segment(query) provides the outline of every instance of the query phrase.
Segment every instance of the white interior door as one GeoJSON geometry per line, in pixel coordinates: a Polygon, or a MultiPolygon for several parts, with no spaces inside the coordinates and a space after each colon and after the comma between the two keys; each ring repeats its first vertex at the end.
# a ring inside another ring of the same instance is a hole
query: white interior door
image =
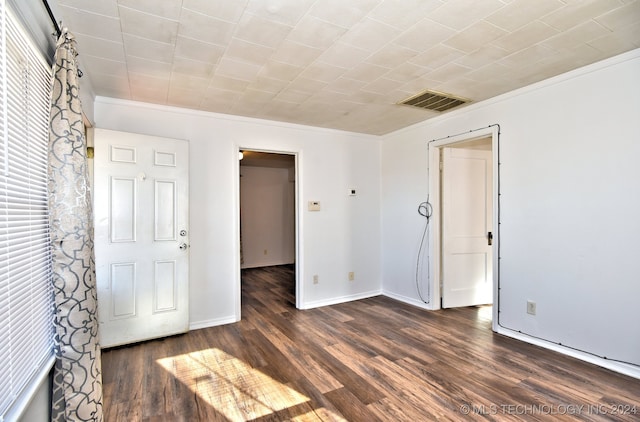
{"type": "Polygon", "coordinates": [[[188,236],[189,191],[188,184],[188,142],[184,141],[99,129],[95,129],[94,195],[96,271],[98,292],[99,331],[101,347],[115,346],[188,331],[188,269],[189,265],[188,236]]]}
{"type": "Polygon", "coordinates": [[[492,151],[451,147],[442,149],[442,307],[446,308],[487,304],[492,303],[493,294],[492,257],[492,248],[488,233],[492,231],[492,151]]]}

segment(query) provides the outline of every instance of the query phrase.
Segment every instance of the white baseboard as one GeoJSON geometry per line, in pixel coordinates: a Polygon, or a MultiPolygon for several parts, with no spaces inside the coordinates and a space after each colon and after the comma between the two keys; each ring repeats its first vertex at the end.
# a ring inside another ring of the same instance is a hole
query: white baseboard
{"type": "Polygon", "coordinates": [[[239,321],[235,316],[230,316],[232,317],[227,317],[223,318],[191,322],[189,324],[189,330],[195,330],[205,328],[229,324],[234,323],[239,321]]]}
{"type": "Polygon", "coordinates": [[[323,300],[308,302],[302,304],[300,309],[311,309],[319,307],[338,304],[368,298],[378,296],[382,294],[381,290],[374,290],[376,291],[371,291],[352,295],[344,296],[323,300]]]}
{"type": "Polygon", "coordinates": [[[383,290],[382,293],[383,295],[398,301],[427,310],[432,310],[436,309],[432,303],[426,303],[416,299],[391,292],[383,290]]]}
{"type": "Polygon", "coordinates": [[[640,380],[640,367],[597,357],[591,354],[579,351],[569,348],[547,341],[533,337],[508,329],[499,326],[494,328],[496,333],[544,348],[591,363],[598,366],[635,378],[640,380]]]}

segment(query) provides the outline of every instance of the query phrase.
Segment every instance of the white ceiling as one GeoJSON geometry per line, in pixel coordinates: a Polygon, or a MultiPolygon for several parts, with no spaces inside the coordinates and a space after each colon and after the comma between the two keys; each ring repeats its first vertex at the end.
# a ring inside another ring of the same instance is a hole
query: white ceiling
{"type": "Polygon", "coordinates": [[[453,94],[477,102],[635,48],[640,47],[640,0],[238,0],[50,0],[63,23],[77,36],[81,64],[97,95],[373,134],[384,134],[437,115],[438,113],[395,104],[426,89],[453,94]]]}

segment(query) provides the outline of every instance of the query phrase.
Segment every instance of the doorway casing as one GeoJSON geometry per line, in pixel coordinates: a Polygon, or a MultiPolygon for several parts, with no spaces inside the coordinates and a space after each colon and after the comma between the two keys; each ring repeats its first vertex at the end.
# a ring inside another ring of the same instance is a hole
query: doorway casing
{"type": "Polygon", "coordinates": [[[301,244],[302,234],[302,211],[300,198],[302,194],[301,171],[301,164],[302,151],[293,151],[235,146],[233,154],[235,178],[235,209],[234,214],[235,218],[234,227],[235,225],[236,240],[235,251],[236,285],[234,294],[235,298],[235,317],[236,321],[240,321],[241,317],[241,281],[240,232],[240,166],[239,153],[242,151],[250,151],[264,153],[290,155],[294,156],[294,181],[295,233],[295,274],[296,308],[301,309],[303,301],[303,283],[299,282],[303,279],[303,260],[301,244]]]}
{"type": "Polygon", "coordinates": [[[498,322],[499,300],[499,244],[500,240],[499,211],[499,126],[493,125],[486,128],[476,130],[457,135],[431,141],[429,145],[429,192],[430,202],[434,211],[431,219],[432,229],[430,233],[429,244],[431,252],[430,257],[430,264],[431,272],[429,281],[432,294],[430,309],[435,310],[440,308],[441,289],[440,285],[442,268],[441,267],[441,193],[440,152],[441,148],[447,147],[457,144],[485,138],[491,138],[493,185],[493,231],[494,235],[492,247],[493,257],[493,316],[492,320],[493,330],[496,331],[498,322]]]}

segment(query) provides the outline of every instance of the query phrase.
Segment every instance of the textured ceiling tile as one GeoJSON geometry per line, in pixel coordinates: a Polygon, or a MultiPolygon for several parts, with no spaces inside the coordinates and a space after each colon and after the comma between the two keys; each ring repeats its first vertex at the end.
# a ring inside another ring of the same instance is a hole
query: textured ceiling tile
{"type": "Polygon", "coordinates": [[[558,0],[516,0],[500,9],[486,18],[487,21],[506,30],[511,32],[542,16],[546,15],[563,7],[564,3],[558,0]]]}
{"type": "Polygon", "coordinates": [[[568,50],[576,47],[579,45],[609,34],[611,32],[594,21],[589,21],[544,41],[543,44],[557,50],[568,50]]]}
{"type": "Polygon", "coordinates": [[[235,38],[233,38],[227,47],[224,55],[229,58],[243,61],[257,65],[261,65],[270,58],[275,51],[275,49],[261,45],[256,44],[235,38]]]}
{"type": "Polygon", "coordinates": [[[304,16],[301,20],[289,34],[286,38],[297,43],[317,48],[328,48],[338,40],[346,31],[346,29],[321,20],[311,16],[304,16]]]}
{"type": "Polygon", "coordinates": [[[312,94],[321,90],[325,88],[329,83],[302,77],[298,77],[287,85],[290,89],[294,89],[298,91],[305,92],[312,94]]]}
{"type": "Polygon", "coordinates": [[[519,29],[493,42],[494,45],[510,52],[515,52],[528,46],[545,40],[550,38],[558,33],[559,31],[539,21],[534,21],[519,29]]]}
{"type": "Polygon", "coordinates": [[[486,81],[494,81],[498,80],[507,79],[513,71],[513,68],[507,66],[501,63],[493,63],[478,69],[468,72],[465,76],[472,80],[476,81],[476,83],[483,83],[486,81]]]}
{"type": "Polygon", "coordinates": [[[99,38],[116,42],[122,42],[120,31],[120,20],[114,17],[107,16],[88,12],[72,8],[61,6],[60,9],[64,17],[63,21],[70,29],[75,34],[84,34],[95,38],[99,38]]]}
{"type": "Polygon", "coordinates": [[[265,64],[259,72],[259,76],[263,77],[275,79],[279,79],[285,81],[290,81],[296,78],[304,69],[303,67],[291,65],[286,63],[283,63],[271,60],[265,64]]]}
{"type": "Polygon", "coordinates": [[[448,39],[443,43],[458,50],[470,53],[480,48],[484,45],[508,33],[507,32],[485,21],[479,21],[462,31],[448,39]]]}
{"type": "Polygon", "coordinates": [[[205,62],[215,64],[219,62],[225,51],[224,47],[214,44],[212,44],[195,39],[178,36],[175,48],[175,55],[181,57],[205,62]]]}
{"type": "Polygon", "coordinates": [[[449,63],[424,75],[429,79],[442,82],[446,81],[450,78],[454,79],[465,75],[469,73],[472,69],[455,63],[449,63]]]}
{"type": "Polygon", "coordinates": [[[127,63],[128,71],[158,78],[169,79],[171,75],[172,64],[168,63],[155,61],[143,58],[127,56],[127,63]]]}
{"type": "Polygon", "coordinates": [[[338,42],[326,50],[318,57],[318,61],[332,66],[350,69],[354,67],[370,56],[370,52],[351,45],[338,42]]]}
{"type": "Polygon", "coordinates": [[[427,50],[433,46],[438,44],[456,34],[454,30],[429,19],[423,19],[415,26],[401,34],[394,42],[395,44],[403,46],[419,52],[427,50]]]}
{"type": "Polygon", "coordinates": [[[454,29],[461,30],[505,6],[500,0],[484,0],[480,1],[474,0],[452,0],[447,2],[429,14],[430,19],[441,24],[454,29]]]}
{"type": "Polygon", "coordinates": [[[303,102],[308,99],[312,95],[307,92],[298,91],[293,89],[287,89],[278,93],[274,100],[281,101],[290,102],[294,103],[299,104],[303,102]]]}
{"type": "Polygon", "coordinates": [[[241,18],[236,29],[234,36],[239,39],[273,48],[276,48],[286,37],[293,28],[293,27],[267,20],[261,17],[245,13],[241,18]]]}
{"type": "Polygon", "coordinates": [[[419,54],[417,51],[392,43],[391,43],[371,55],[366,59],[366,63],[372,64],[388,68],[393,68],[415,57],[419,54]]]}
{"type": "Polygon", "coordinates": [[[164,90],[168,93],[169,82],[169,78],[156,77],[148,75],[140,74],[133,72],[129,72],[129,78],[132,88],[132,94],[134,90],[133,87],[135,86],[139,87],[142,86],[158,91],[164,90]]]}
{"type": "Polygon", "coordinates": [[[330,64],[325,63],[321,62],[315,62],[305,69],[299,76],[329,83],[336,79],[345,73],[347,71],[343,68],[337,67],[330,64]]]}
{"type": "Polygon", "coordinates": [[[620,0],[251,0],[140,0],[113,1],[57,0],[62,20],[78,37],[81,65],[97,94],[227,113],[378,134],[396,130],[413,121],[433,117],[429,112],[389,105],[430,88],[477,100],[485,99],[640,46],[640,1],[620,0]],[[491,25],[514,32],[495,38],[499,33],[491,25]]]}
{"type": "Polygon", "coordinates": [[[260,16],[268,20],[285,24],[289,26],[295,26],[302,17],[309,9],[315,0],[249,0],[245,10],[252,14],[260,16]]]}
{"type": "Polygon", "coordinates": [[[184,89],[170,86],[167,98],[167,104],[173,106],[195,109],[199,109],[202,101],[204,97],[203,90],[184,89]]]}
{"type": "Polygon", "coordinates": [[[75,33],[78,45],[78,51],[80,55],[83,55],[85,51],[94,53],[99,52],[101,57],[108,60],[125,61],[125,52],[124,45],[120,42],[113,41],[100,38],[96,38],[85,34],[75,33]]]}
{"type": "Polygon", "coordinates": [[[445,1],[437,0],[384,0],[368,15],[372,18],[401,30],[405,30],[415,24],[425,16],[442,5],[445,1]]]}
{"type": "Polygon", "coordinates": [[[209,63],[198,61],[176,56],[173,62],[172,72],[175,72],[189,75],[195,77],[204,78],[208,78],[212,76],[214,66],[209,63]]]}
{"type": "Polygon", "coordinates": [[[544,62],[555,61],[558,59],[558,51],[542,44],[537,44],[521,50],[508,56],[496,61],[513,68],[528,67],[532,67],[534,68],[544,62]],[[537,65],[532,65],[533,62],[537,65]]]}
{"type": "Polygon", "coordinates": [[[459,56],[461,57],[455,59],[455,62],[468,67],[479,68],[495,61],[499,61],[510,53],[505,50],[496,46],[490,44],[484,46],[470,54],[459,56]]]}
{"type": "Polygon", "coordinates": [[[123,34],[124,47],[127,55],[145,58],[170,63],[172,62],[174,53],[174,45],[155,41],[128,34],[123,34]]]}
{"type": "Polygon", "coordinates": [[[399,81],[403,81],[412,80],[420,77],[424,75],[428,72],[427,68],[408,62],[395,68],[386,74],[386,78],[399,81]]]}
{"type": "Polygon", "coordinates": [[[122,28],[122,32],[168,44],[174,44],[177,36],[178,26],[178,22],[134,10],[126,7],[120,6],[120,20],[122,28]]]}
{"type": "Polygon", "coordinates": [[[611,30],[616,30],[624,28],[626,26],[640,22],[640,1],[635,1],[596,18],[597,21],[611,30]]]}
{"type": "Polygon", "coordinates": [[[92,78],[92,84],[99,84],[99,89],[94,92],[98,96],[126,99],[132,99],[128,81],[123,81],[127,83],[119,83],[119,80],[114,82],[114,86],[111,86],[109,83],[108,77],[100,77],[96,78],[92,78]]]}
{"type": "Polygon", "coordinates": [[[194,11],[219,19],[229,22],[238,22],[245,9],[248,0],[235,0],[231,1],[227,0],[183,0],[183,8],[194,11]]]}
{"type": "Polygon", "coordinates": [[[403,92],[406,94],[404,98],[410,97],[420,93],[427,89],[434,89],[441,82],[429,79],[424,76],[421,76],[405,83],[396,90],[394,91],[399,93],[403,92]]]}
{"type": "Polygon", "coordinates": [[[136,86],[132,88],[132,95],[131,93],[132,100],[141,102],[166,104],[167,100],[168,89],[165,90],[155,89],[143,86],[136,86]]]}
{"type": "Polygon", "coordinates": [[[154,78],[152,77],[130,73],[131,93],[133,99],[138,101],[159,102],[166,103],[169,85],[169,81],[165,79],[154,78]]]}
{"type": "Polygon", "coordinates": [[[174,0],[118,0],[118,4],[133,9],[143,12],[174,20],[179,18],[181,10],[181,2],[177,2],[174,0]]]}
{"type": "Polygon", "coordinates": [[[314,61],[319,56],[323,53],[322,49],[313,48],[306,45],[303,45],[286,39],[278,48],[270,59],[298,66],[306,66],[314,61]]]}
{"type": "Polygon", "coordinates": [[[364,90],[363,88],[357,91],[350,95],[353,101],[361,103],[391,104],[395,104],[395,101],[391,100],[389,95],[385,94],[376,93],[371,91],[364,90]]]}
{"type": "Polygon", "coordinates": [[[356,46],[359,48],[373,52],[378,50],[398,36],[400,31],[393,27],[366,17],[364,20],[350,29],[341,40],[342,42],[356,46]]]}
{"type": "Polygon", "coordinates": [[[204,91],[204,87],[207,87],[209,84],[209,80],[204,78],[200,78],[194,77],[188,75],[176,74],[172,74],[170,80],[170,88],[173,89],[174,88],[184,90],[193,90],[204,91]]]}
{"type": "Polygon", "coordinates": [[[341,0],[317,0],[310,10],[309,14],[320,19],[345,28],[349,28],[358,22],[378,4],[381,0],[351,0],[347,1],[341,0]]]}
{"type": "Polygon", "coordinates": [[[223,76],[248,81],[250,82],[256,79],[257,76],[261,69],[261,67],[252,64],[223,57],[215,70],[215,74],[218,76],[223,76]]]}
{"type": "Polygon", "coordinates": [[[368,82],[379,78],[386,74],[391,69],[384,67],[367,63],[362,63],[344,74],[344,77],[361,81],[368,82]]]}
{"type": "Polygon", "coordinates": [[[411,63],[430,69],[435,69],[454,61],[464,56],[464,52],[461,51],[443,44],[438,44],[416,57],[410,60],[411,63]]]}
{"type": "Polygon", "coordinates": [[[191,11],[187,9],[183,9],[178,32],[180,36],[182,36],[217,45],[226,46],[231,39],[233,32],[235,28],[234,24],[199,13],[191,11]]]}
{"type": "Polygon", "coordinates": [[[70,6],[68,7],[83,9],[88,12],[94,13],[116,18],[119,16],[118,9],[118,5],[116,0],[109,0],[93,1],[89,2],[85,0],[58,0],[58,4],[64,6],[70,6]]]}
{"type": "Polygon", "coordinates": [[[204,93],[204,97],[201,103],[200,107],[205,110],[220,112],[228,112],[232,107],[241,97],[240,93],[214,88],[208,88],[204,93]]]}
{"type": "Polygon", "coordinates": [[[588,44],[602,52],[610,54],[618,54],[636,48],[640,47],[640,23],[628,26],[617,32],[608,34],[588,42],[588,44]],[[635,40],[635,43],[631,41],[629,40],[635,40]]]}
{"type": "Polygon", "coordinates": [[[213,89],[219,89],[231,91],[241,92],[248,87],[250,83],[248,81],[244,81],[237,79],[220,76],[216,75],[209,79],[209,87],[213,89]]]}
{"type": "Polygon", "coordinates": [[[559,9],[547,15],[540,18],[541,21],[553,27],[564,31],[590,20],[595,16],[598,16],[621,6],[619,0],[582,0],[576,2],[570,3],[559,9]]]}
{"type": "Polygon", "coordinates": [[[284,89],[289,86],[289,81],[278,79],[271,78],[258,75],[255,81],[254,81],[247,86],[247,89],[269,92],[276,94],[280,92],[284,89]]]}
{"type": "Polygon", "coordinates": [[[385,95],[389,93],[403,85],[405,83],[389,79],[382,77],[384,78],[379,78],[369,83],[362,88],[362,90],[385,95]]]}
{"type": "Polygon", "coordinates": [[[127,63],[120,61],[115,61],[88,55],[83,55],[82,59],[83,63],[86,67],[85,71],[111,75],[122,78],[127,78],[127,63]]]}
{"type": "Polygon", "coordinates": [[[341,77],[328,84],[325,90],[337,92],[345,94],[350,95],[356,92],[366,84],[364,82],[351,79],[343,77],[341,77]]]}

